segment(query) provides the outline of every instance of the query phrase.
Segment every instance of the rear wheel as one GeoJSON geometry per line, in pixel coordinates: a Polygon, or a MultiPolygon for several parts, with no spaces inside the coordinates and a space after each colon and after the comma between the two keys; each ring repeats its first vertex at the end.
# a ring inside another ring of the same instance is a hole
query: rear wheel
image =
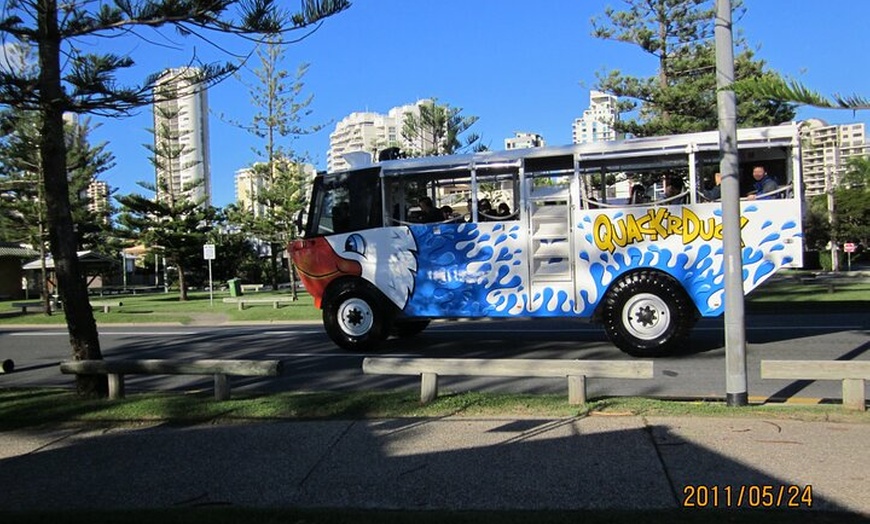
{"type": "Polygon", "coordinates": [[[639,357],[653,357],[665,355],[676,349],[686,339],[695,319],[693,305],[680,284],[670,276],[656,271],[638,271],[621,277],[608,291],[603,304],[602,317],[608,337],[622,352],[639,357]]]}
{"type": "Polygon", "coordinates": [[[345,282],[339,284],[324,297],[323,314],[323,323],[329,337],[339,346],[347,350],[366,351],[373,350],[387,336],[388,314],[384,302],[375,291],[353,282],[345,282]]]}

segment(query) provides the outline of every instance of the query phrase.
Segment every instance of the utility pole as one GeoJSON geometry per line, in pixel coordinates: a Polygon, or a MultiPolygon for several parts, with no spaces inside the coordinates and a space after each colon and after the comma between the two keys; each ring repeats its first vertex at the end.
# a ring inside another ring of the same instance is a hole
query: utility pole
{"type": "Polygon", "coordinates": [[[721,160],[720,165],[722,197],[721,201],[722,209],[725,294],[726,402],[728,406],[744,406],[748,404],[744,299],[742,273],[739,179],[739,166],[737,144],[736,97],[731,85],[734,81],[734,69],[731,0],[716,0],[717,11],[715,25],[717,97],[721,160]]]}

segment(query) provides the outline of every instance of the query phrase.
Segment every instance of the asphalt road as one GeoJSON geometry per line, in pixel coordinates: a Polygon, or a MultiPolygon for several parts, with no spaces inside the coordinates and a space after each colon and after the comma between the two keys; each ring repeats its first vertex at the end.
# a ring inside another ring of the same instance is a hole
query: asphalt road
{"type": "MultiPolygon", "coordinates": [[[[273,325],[169,326],[100,326],[101,344],[105,358],[243,358],[284,360],[285,376],[269,379],[230,378],[233,390],[272,391],[301,391],[418,388],[420,380],[412,377],[364,376],[361,371],[362,354],[345,353],[333,345],[319,324],[291,324],[273,325]]],[[[536,319],[532,320],[435,322],[423,333],[411,339],[390,339],[377,355],[494,358],[633,359],[610,345],[600,327],[575,321],[536,319]]],[[[870,360],[870,316],[866,311],[760,314],[747,317],[749,397],[806,398],[841,398],[839,382],[759,380],[760,359],[870,360]]],[[[637,395],[649,397],[708,398],[725,397],[725,381],[722,319],[699,321],[683,353],[672,357],[656,359],[654,380],[588,380],[588,395],[637,395]]],[[[72,377],[59,374],[57,363],[69,358],[68,335],[62,328],[30,328],[0,328],[0,359],[13,359],[16,371],[0,376],[0,387],[72,386],[72,377]]],[[[475,390],[521,392],[566,392],[564,380],[485,377],[442,378],[441,389],[454,391],[475,390]]],[[[153,390],[172,388],[211,388],[210,377],[132,376],[127,379],[127,391],[153,390]]]]}

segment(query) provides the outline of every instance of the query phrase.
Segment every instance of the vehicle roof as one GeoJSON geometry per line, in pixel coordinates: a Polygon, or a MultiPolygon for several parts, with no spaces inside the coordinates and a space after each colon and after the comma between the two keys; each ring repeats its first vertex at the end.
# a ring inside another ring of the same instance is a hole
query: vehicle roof
{"type": "MultiPolygon", "coordinates": [[[[501,166],[519,165],[520,161],[538,160],[545,164],[547,159],[606,160],[610,158],[647,158],[681,154],[686,154],[690,151],[719,151],[719,131],[708,131],[688,134],[635,138],[568,145],[498,151],[488,151],[465,154],[389,160],[358,167],[347,171],[366,168],[381,167],[384,176],[435,171],[489,168],[501,166]]],[[[738,140],[740,149],[749,149],[794,146],[798,145],[799,127],[798,123],[786,123],[778,126],[738,129],[738,140]]]]}

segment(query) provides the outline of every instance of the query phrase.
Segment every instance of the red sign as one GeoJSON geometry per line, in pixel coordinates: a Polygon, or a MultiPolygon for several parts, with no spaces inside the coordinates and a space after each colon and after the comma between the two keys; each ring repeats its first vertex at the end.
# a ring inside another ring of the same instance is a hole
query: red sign
{"type": "Polygon", "coordinates": [[[845,243],[844,246],[844,252],[848,253],[852,253],[856,251],[856,245],[853,243],[845,243]]]}

